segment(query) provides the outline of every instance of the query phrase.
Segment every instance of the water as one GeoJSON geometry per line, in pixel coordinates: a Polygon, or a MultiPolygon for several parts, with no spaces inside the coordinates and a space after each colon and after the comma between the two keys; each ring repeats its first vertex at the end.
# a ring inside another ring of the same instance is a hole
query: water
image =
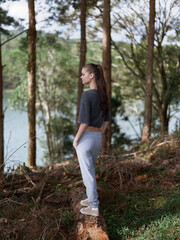
{"type": "MultiPolygon", "coordinates": [[[[120,116],[117,116],[118,123],[120,124],[121,131],[125,133],[130,139],[141,139],[141,131],[143,124],[143,118],[141,117],[139,117],[144,108],[144,104],[141,100],[137,100],[133,102],[128,102],[128,100],[125,104],[126,113],[127,117],[128,115],[129,121],[126,121],[122,120],[120,116]]],[[[172,116],[169,122],[169,133],[171,134],[178,128],[180,131],[180,105],[179,103],[178,109],[178,111],[174,105],[174,108],[171,107],[171,116],[172,116]]],[[[152,137],[155,137],[153,134],[152,135],[152,137]]]]}
{"type": "MultiPolygon", "coordinates": [[[[28,121],[26,112],[12,110],[8,101],[11,93],[9,92],[4,92],[4,109],[7,105],[7,109],[5,113],[4,124],[4,131],[5,151],[5,155],[6,167],[12,166],[16,166],[23,163],[27,163],[28,145],[27,140],[28,142],[28,121]]],[[[122,132],[123,132],[131,139],[137,138],[137,134],[140,137],[141,130],[138,122],[137,117],[143,106],[142,102],[137,102],[132,104],[127,104],[126,108],[127,114],[129,117],[130,122],[122,120],[121,116],[117,116],[118,121],[122,132]]],[[[43,139],[42,138],[45,134],[42,128],[40,128],[38,124],[36,128],[37,138],[36,146],[37,152],[37,166],[43,166],[43,160],[42,162],[43,154],[43,150],[39,143],[39,139],[43,139]]],[[[175,129],[176,121],[178,120],[180,125],[180,111],[176,112],[170,122],[169,128],[171,134],[175,129]]]]}
{"type": "MultiPolygon", "coordinates": [[[[27,164],[28,148],[28,120],[27,113],[25,112],[20,111],[16,110],[12,110],[8,101],[8,97],[9,98],[11,93],[9,92],[4,92],[3,103],[3,108],[7,107],[7,110],[5,111],[4,122],[4,136],[5,164],[6,168],[8,167],[17,166],[23,163],[27,164]]],[[[37,140],[36,145],[37,153],[37,166],[42,166],[43,164],[42,160],[43,154],[43,150],[40,145],[38,139],[44,135],[43,130],[44,129],[40,128],[37,124],[36,128],[37,140]]]]}

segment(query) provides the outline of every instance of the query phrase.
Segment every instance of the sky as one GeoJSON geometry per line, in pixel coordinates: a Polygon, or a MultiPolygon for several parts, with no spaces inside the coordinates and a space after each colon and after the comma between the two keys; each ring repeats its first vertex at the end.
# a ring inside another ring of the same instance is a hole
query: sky
{"type": "MultiPolygon", "coordinates": [[[[47,3],[46,5],[45,0],[40,0],[39,5],[37,0],[35,5],[36,19],[36,29],[38,30],[42,30],[48,32],[56,32],[54,31],[64,32],[68,29],[68,25],[67,27],[63,26],[61,26],[55,22],[50,26],[47,25],[47,22],[44,21],[49,17],[48,8],[47,3]],[[43,5],[43,9],[42,7],[43,5]]],[[[14,2],[8,1],[5,3],[1,4],[2,8],[6,10],[8,10],[8,14],[13,17],[17,20],[22,19],[21,24],[26,28],[28,28],[28,4],[26,0],[19,0],[21,1],[16,1],[14,2]]],[[[80,38],[80,31],[73,31],[75,32],[71,32],[71,38],[80,38]]],[[[10,30],[14,30],[13,26],[8,29],[10,30]]]]}
{"type": "MultiPolygon", "coordinates": [[[[62,32],[60,37],[66,37],[68,34],[69,38],[81,39],[80,38],[80,25],[73,29],[75,30],[68,31],[69,28],[70,30],[70,25],[63,26],[55,22],[50,26],[49,24],[49,27],[45,21],[49,16],[47,3],[46,5],[45,1],[47,0],[37,0],[35,4],[35,10],[37,14],[36,17],[36,29],[38,30],[42,30],[46,32],[57,32],[55,31],[62,32]]],[[[5,9],[8,10],[9,15],[13,17],[18,20],[23,18],[22,25],[26,28],[28,28],[28,5],[27,0],[21,0],[13,2],[9,1],[5,1],[7,2],[0,5],[5,9]]],[[[166,13],[167,15],[170,8],[170,4],[173,0],[159,0],[161,1],[156,1],[156,9],[157,11],[161,5],[161,8],[166,1],[166,13]],[[158,4],[161,3],[160,5],[158,4]]],[[[112,33],[112,39],[116,41],[120,39],[126,41],[128,40],[125,36],[125,32],[124,35],[121,30],[121,34],[120,36],[118,32],[116,34],[114,30],[112,33]]],[[[127,14],[131,12],[130,7],[132,7],[132,4],[127,10],[127,6],[126,4],[124,5],[126,9],[121,8],[121,13],[123,13],[127,14]]],[[[138,6],[140,7],[144,7],[144,0],[140,0],[138,6]]],[[[173,10],[173,14],[177,14],[179,8],[175,7],[173,10]]],[[[148,13],[147,9],[144,9],[145,17],[148,18],[148,13]]],[[[102,39],[102,32],[99,31],[98,36],[99,39],[102,39]]],[[[96,20],[90,20],[92,21],[89,23],[92,27],[96,20]]],[[[113,8],[114,11],[111,17],[116,14],[116,8],[113,8]]],[[[118,14],[119,12],[119,7],[117,10],[118,14]]],[[[173,33],[174,32],[169,33],[172,35],[173,33]]],[[[11,26],[10,30],[13,29],[11,26]]],[[[148,8],[148,4],[147,7],[148,8]]]]}
{"type": "MultiPolygon", "coordinates": [[[[46,32],[54,32],[59,31],[57,32],[62,32],[62,37],[66,35],[67,36],[68,29],[70,28],[70,25],[63,26],[55,22],[50,26],[49,27],[45,21],[48,17],[49,16],[47,3],[46,5],[45,1],[47,0],[38,0],[40,1],[36,1],[35,7],[36,15],[36,29],[38,30],[42,30],[46,32]]],[[[10,1],[6,1],[6,3],[3,3],[2,6],[5,10],[8,10],[8,14],[16,19],[16,20],[23,19],[23,21],[21,21],[22,25],[26,28],[28,28],[28,5],[27,0],[19,0],[21,1],[16,1],[14,2],[10,1]]],[[[80,39],[80,26],[77,26],[76,29],[72,30],[69,32],[69,38],[74,39],[80,39]]],[[[113,33],[113,40],[119,40],[119,34],[113,33]]],[[[98,39],[102,39],[102,32],[97,33],[97,35],[98,39]]],[[[95,21],[93,20],[88,24],[92,26],[94,26],[93,25],[95,21]]],[[[10,26],[9,30],[14,30],[14,28],[10,26]]],[[[121,40],[122,38],[124,36],[121,36],[121,40]]]]}

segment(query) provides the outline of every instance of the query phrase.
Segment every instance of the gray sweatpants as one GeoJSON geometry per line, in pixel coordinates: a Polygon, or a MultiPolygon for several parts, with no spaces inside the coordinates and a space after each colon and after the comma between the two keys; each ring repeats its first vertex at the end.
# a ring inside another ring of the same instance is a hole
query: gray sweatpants
{"type": "Polygon", "coordinates": [[[77,154],[80,166],[83,182],[86,188],[86,192],[88,199],[88,201],[93,208],[98,208],[99,204],[98,198],[96,181],[95,172],[95,164],[99,154],[102,142],[102,136],[101,132],[84,132],[84,133],[80,139],[76,149],[77,154]]]}

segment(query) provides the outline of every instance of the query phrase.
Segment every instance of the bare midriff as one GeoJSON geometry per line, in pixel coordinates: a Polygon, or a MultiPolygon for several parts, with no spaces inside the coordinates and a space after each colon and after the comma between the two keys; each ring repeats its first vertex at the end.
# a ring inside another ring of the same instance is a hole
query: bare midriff
{"type": "Polygon", "coordinates": [[[92,126],[88,126],[86,129],[86,131],[95,132],[101,132],[101,128],[94,127],[92,126]]]}

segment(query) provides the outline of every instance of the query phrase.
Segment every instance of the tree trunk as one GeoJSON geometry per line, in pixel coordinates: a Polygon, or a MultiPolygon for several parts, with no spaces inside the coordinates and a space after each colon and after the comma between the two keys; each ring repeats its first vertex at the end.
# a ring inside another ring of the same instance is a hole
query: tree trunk
{"type": "Polygon", "coordinates": [[[81,35],[80,52],[80,56],[79,71],[78,88],[77,106],[76,123],[76,130],[78,130],[78,125],[79,127],[78,120],[80,107],[80,103],[81,95],[83,90],[83,86],[82,81],[80,77],[81,77],[81,72],[82,68],[85,64],[86,58],[86,49],[87,51],[86,42],[86,14],[87,4],[86,0],[82,0],[81,3],[80,9],[81,13],[80,17],[81,35]]]}
{"type": "Polygon", "coordinates": [[[47,121],[49,122],[46,122],[46,117],[47,115],[48,117],[47,108],[48,107],[43,107],[43,99],[42,101],[41,96],[38,85],[37,86],[37,96],[39,104],[39,107],[42,114],[42,121],[44,126],[46,137],[46,141],[49,155],[50,159],[52,155],[52,151],[50,139],[50,133],[49,128],[50,130],[49,118],[47,117],[47,121]]]}
{"type": "MultiPolygon", "coordinates": [[[[103,38],[102,42],[103,48],[103,64],[104,76],[106,81],[108,85],[108,96],[109,100],[110,110],[111,112],[111,29],[110,10],[110,0],[104,0],[104,5],[103,24],[103,38]]],[[[106,147],[109,149],[111,145],[111,124],[108,126],[106,140],[104,135],[103,137],[103,141],[102,148],[103,153],[105,151],[106,147]],[[107,143],[107,147],[106,145],[105,143],[107,143]]]]}
{"type": "Polygon", "coordinates": [[[94,217],[86,215],[81,214],[79,210],[83,207],[79,204],[81,200],[86,197],[85,193],[84,192],[84,188],[80,187],[71,191],[70,195],[70,199],[72,203],[76,225],[76,239],[79,240],[109,240],[109,236],[108,235],[105,221],[101,212],[99,217],[94,217]]]}
{"type": "Polygon", "coordinates": [[[35,107],[36,99],[36,32],[35,13],[34,0],[28,0],[29,18],[28,40],[28,63],[27,67],[28,77],[28,143],[29,141],[28,150],[28,166],[33,167],[37,166],[36,165],[36,111],[35,107]]]}
{"type": "MultiPolygon", "coordinates": [[[[167,101],[165,97],[163,97],[162,96],[164,96],[164,93],[161,94],[161,99],[159,93],[157,90],[156,86],[153,83],[153,88],[155,99],[155,104],[154,108],[158,115],[160,119],[161,126],[160,133],[161,135],[166,134],[168,134],[169,122],[170,117],[168,113],[168,107],[170,103],[167,101]]],[[[162,75],[161,76],[162,78],[162,75]]],[[[163,86],[163,83],[162,84],[163,86]]]]}
{"type": "Polygon", "coordinates": [[[166,109],[162,109],[161,113],[160,111],[160,115],[161,129],[161,135],[168,134],[169,119],[167,115],[167,110],[166,109]]]}
{"type": "Polygon", "coordinates": [[[168,90],[168,85],[167,80],[164,63],[163,56],[162,47],[162,43],[160,42],[158,42],[157,50],[158,56],[158,66],[161,78],[162,88],[160,100],[161,106],[160,116],[161,126],[161,135],[168,134],[168,126],[169,120],[168,113],[168,109],[169,103],[170,105],[169,99],[166,98],[166,94],[168,90]]]}
{"type": "Polygon", "coordinates": [[[143,126],[141,142],[147,142],[149,139],[151,130],[152,110],[152,98],[153,78],[153,59],[154,39],[154,33],[155,13],[155,0],[150,0],[150,4],[149,21],[148,43],[147,57],[146,70],[146,79],[145,98],[144,122],[143,126]]]}
{"type": "Polygon", "coordinates": [[[3,72],[2,62],[1,45],[1,32],[0,34],[0,174],[3,171],[4,167],[4,121],[3,104],[3,79],[2,70],[3,72]]]}

